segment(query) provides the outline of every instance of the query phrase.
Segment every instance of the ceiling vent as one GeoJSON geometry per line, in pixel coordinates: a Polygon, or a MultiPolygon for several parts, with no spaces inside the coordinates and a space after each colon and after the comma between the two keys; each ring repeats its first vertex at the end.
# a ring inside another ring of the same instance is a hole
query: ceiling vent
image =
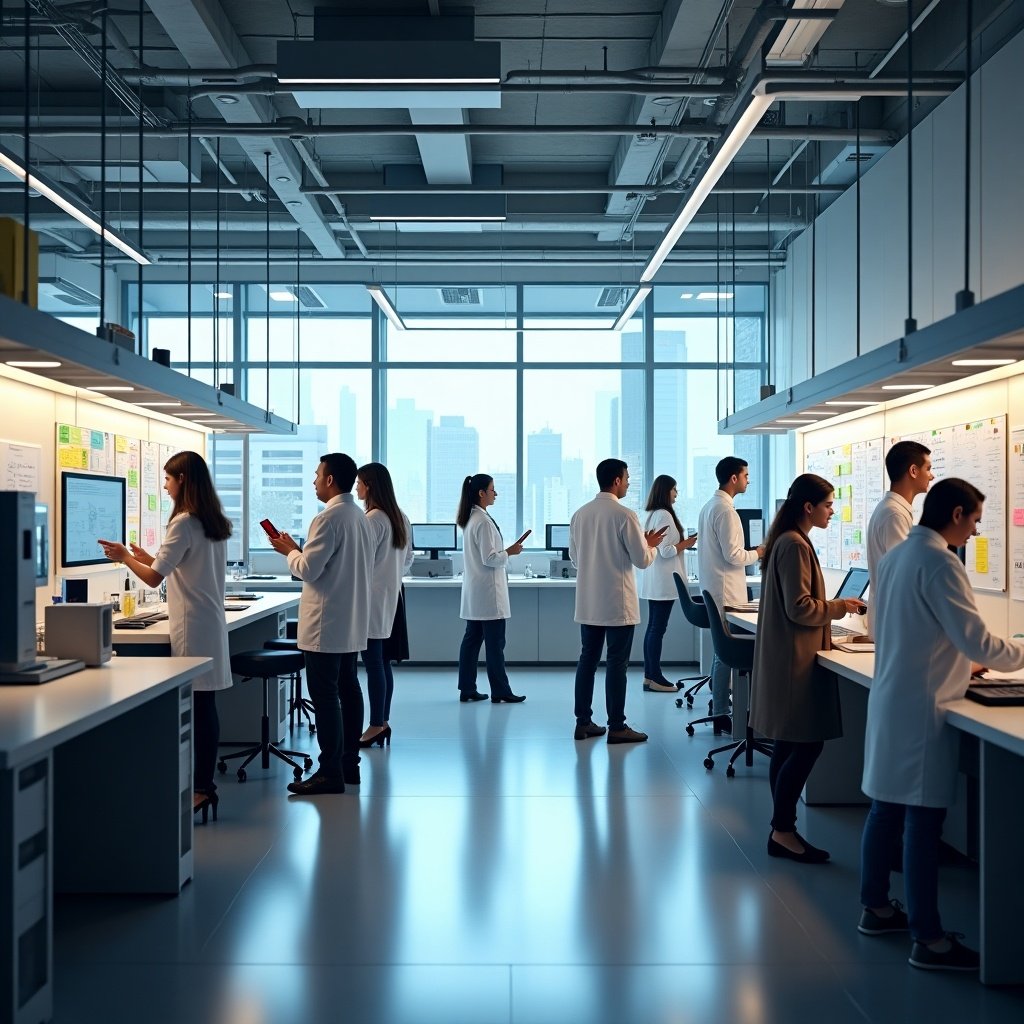
{"type": "Polygon", "coordinates": [[[304,285],[300,285],[296,290],[300,305],[308,309],[326,309],[326,304],[324,301],[314,289],[304,285]]]}
{"type": "Polygon", "coordinates": [[[53,298],[68,305],[79,307],[98,307],[100,303],[98,296],[82,287],[59,276],[40,282],[51,285],[53,298]]]}
{"type": "Polygon", "coordinates": [[[447,306],[457,306],[461,307],[482,305],[481,293],[479,288],[461,287],[439,288],[439,293],[442,303],[447,306]]]}
{"type": "Polygon", "coordinates": [[[622,307],[631,290],[621,287],[606,287],[601,292],[596,303],[596,307],[600,309],[608,308],[617,310],[622,307]]]}

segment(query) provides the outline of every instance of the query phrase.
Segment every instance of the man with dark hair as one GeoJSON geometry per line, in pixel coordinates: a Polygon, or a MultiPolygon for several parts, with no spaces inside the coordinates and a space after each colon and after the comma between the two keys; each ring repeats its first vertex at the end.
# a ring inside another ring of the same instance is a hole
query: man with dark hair
{"type": "Polygon", "coordinates": [[[316,496],[326,507],[313,519],[302,551],[286,532],[270,541],[275,550],[287,556],[290,573],[304,581],[299,609],[298,648],[304,652],[308,691],[316,712],[317,736],[321,752],[318,771],[306,780],[289,783],[288,790],[301,796],[345,792],[345,785],[359,785],[359,746],[364,708],[357,672],[358,653],[367,648],[373,544],[369,522],[351,494],[357,473],[356,463],[343,452],[322,455],[314,481],[316,496]]]}
{"type": "Polygon", "coordinates": [[[876,661],[867,710],[862,790],[873,801],[862,836],[860,932],[870,936],[910,930],[913,943],[909,964],[927,970],[978,970],[979,956],[942,929],[938,906],[938,856],[943,820],[956,795],[960,736],[945,720],[944,703],[965,697],[976,662],[1004,672],[1024,669],[1024,643],[992,635],[979,613],[966,570],[951,549],[964,545],[977,531],[985,496],[966,481],[948,477],[935,485],[926,498],[920,524],[911,529],[909,537],[882,558],[871,586],[876,610],[876,661]],[[906,912],[889,897],[891,855],[902,835],[906,912]]]}
{"type": "Polygon", "coordinates": [[[617,459],[605,459],[595,470],[601,493],[574,513],[570,525],[569,555],[577,570],[575,621],[580,624],[582,647],[576,670],[575,691],[576,741],[603,735],[607,730],[592,721],[592,705],[597,665],[607,640],[605,687],[609,744],[643,742],[648,735],[628,727],[625,720],[626,672],[635,626],[641,620],[633,566],[642,570],[652,563],[666,529],[644,533],[636,513],[621,504],[630,484],[627,463],[617,459]]]}
{"type": "MultiPolygon", "coordinates": [[[[748,602],[745,567],[756,563],[764,552],[763,546],[750,550],[745,549],[742,524],[733,504],[735,496],[746,492],[749,485],[748,462],[734,456],[728,456],[719,461],[715,470],[719,488],[701,510],[698,523],[698,572],[700,588],[709,592],[723,613],[725,608],[742,605],[748,602]]],[[[731,670],[715,655],[710,672],[712,680],[712,712],[716,719],[714,730],[731,732],[731,723],[728,717],[731,670]]]]}
{"type": "MultiPolygon", "coordinates": [[[[867,529],[867,565],[872,582],[883,555],[907,538],[913,524],[912,502],[917,495],[925,493],[934,477],[931,471],[930,449],[916,441],[899,441],[891,447],[885,458],[886,469],[890,480],[890,488],[871,514],[867,529]]],[[[868,628],[870,633],[874,617],[873,601],[868,601],[868,628]]]]}

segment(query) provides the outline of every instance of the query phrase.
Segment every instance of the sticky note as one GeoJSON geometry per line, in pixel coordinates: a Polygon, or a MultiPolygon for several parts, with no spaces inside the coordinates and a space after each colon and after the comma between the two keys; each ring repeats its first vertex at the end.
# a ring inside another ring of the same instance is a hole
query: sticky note
{"type": "Polygon", "coordinates": [[[853,542],[856,544],[862,544],[862,529],[857,529],[853,531],[853,542]]]}
{"type": "Polygon", "coordinates": [[[988,538],[983,537],[975,538],[975,567],[977,572],[986,574],[989,572],[988,559],[988,538]]]}
{"type": "Polygon", "coordinates": [[[127,438],[116,434],[115,439],[115,451],[119,453],[126,453],[129,449],[127,438]]]}
{"type": "Polygon", "coordinates": [[[841,512],[841,518],[843,523],[848,523],[852,521],[852,509],[848,506],[844,506],[841,512]]]}
{"type": "Polygon", "coordinates": [[[65,445],[70,443],[70,427],[67,425],[60,425],[58,429],[58,442],[65,445]]]}
{"type": "Polygon", "coordinates": [[[76,445],[82,445],[82,430],[78,427],[71,427],[70,430],[69,443],[76,445]]]}
{"type": "Polygon", "coordinates": [[[847,444],[842,447],[842,455],[845,457],[850,457],[852,454],[852,444],[847,444]]]}
{"type": "Polygon", "coordinates": [[[99,431],[91,431],[91,446],[93,449],[102,450],[105,446],[105,435],[99,431]]]}
{"type": "Polygon", "coordinates": [[[128,486],[134,488],[138,486],[139,478],[138,471],[134,469],[128,470],[127,479],[128,486]]]}
{"type": "Polygon", "coordinates": [[[1013,511],[1013,524],[1016,526],[1024,526],[1024,508],[1015,508],[1013,511]]]}
{"type": "Polygon", "coordinates": [[[156,511],[158,506],[157,503],[157,496],[152,494],[147,496],[147,506],[149,511],[156,511]]]}

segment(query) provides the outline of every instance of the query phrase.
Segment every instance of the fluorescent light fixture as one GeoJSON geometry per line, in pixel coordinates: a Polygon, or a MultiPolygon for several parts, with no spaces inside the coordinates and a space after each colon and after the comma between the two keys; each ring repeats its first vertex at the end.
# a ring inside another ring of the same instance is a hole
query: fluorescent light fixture
{"type": "Polygon", "coordinates": [[[651,281],[735,156],[774,101],[772,97],[764,95],[753,95],[743,113],[735,123],[727,136],[720,140],[714,156],[706,171],[694,188],[683,208],[648,261],[641,275],[640,282],[645,284],[651,281]]]}
{"type": "Polygon", "coordinates": [[[89,211],[56,183],[51,183],[32,172],[27,172],[23,161],[9,150],[0,145],[0,166],[9,172],[20,181],[25,182],[27,177],[29,187],[48,199],[65,212],[141,265],[149,265],[151,261],[123,237],[104,225],[89,211]]]}
{"type": "Polygon", "coordinates": [[[696,298],[699,300],[711,301],[720,300],[729,300],[734,298],[734,292],[717,292],[705,291],[697,294],[696,298]]]}
{"type": "Polygon", "coordinates": [[[907,384],[897,384],[883,385],[881,390],[890,391],[915,391],[929,389],[934,385],[928,384],[907,384]]]}
{"type": "Polygon", "coordinates": [[[61,362],[48,360],[6,360],[6,365],[17,368],[32,369],[57,368],[63,365],[61,362]]]}
{"type": "Polygon", "coordinates": [[[109,393],[132,392],[136,389],[132,386],[122,385],[103,385],[101,386],[89,386],[85,389],[94,392],[109,393]]]}
{"type": "Polygon", "coordinates": [[[282,302],[293,302],[297,301],[297,297],[289,290],[271,290],[268,294],[272,300],[282,302]]]}
{"type": "Polygon", "coordinates": [[[612,330],[617,331],[621,331],[629,320],[631,319],[643,302],[652,290],[652,286],[648,285],[643,285],[638,287],[613,324],[612,330]]]}
{"type": "Polygon", "coordinates": [[[406,331],[406,326],[398,312],[381,286],[377,285],[366,285],[367,290],[393,327],[398,330],[406,331]]]}
{"type": "Polygon", "coordinates": [[[864,401],[842,400],[829,400],[824,403],[825,405],[830,406],[860,407],[877,405],[878,401],[864,401]]]}
{"type": "Polygon", "coordinates": [[[233,292],[216,291],[214,293],[214,297],[220,300],[229,300],[233,298],[233,292]]]}
{"type": "Polygon", "coordinates": [[[779,419],[774,422],[780,425],[792,425],[807,426],[808,424],[805,420],[797,419],[779,419]]]}
{"type": "Polygon", "coordinates": [[[369,78],[355,77],[326,77],[322,78],[300,77],[278,78],[279,84],[298,85],[389,85],[426,86],[430,87],[443,86],[500,84],[500,77],[472,77],[458,78],[454,77],[436,78],[419,75],[369,78]]]}
{"type": "Polygon", "coordinates": [[[394,222],[398,223],[407,222],[503,222],[507,220],[506,215],[451,215],[439,214],[437,215],[383,215],[379,216],[371,215],[369,219],[373,222],[394,222]]]}
{"type": "Polygon", "coordinates": [[[843,6],[843,0],[795,0],[785,13],[788,17],[765,56],[765,65],[770,66],[803,66],[832,22],[832,18],[822,17],[809,19],[798,16],[800,11],[837,11],[843,6]]]}
{"type": "Polygon", "coordinates": [[[694,298],[694,293],[690,292],[685,292],[680,294],[680,299],[686,300],[690,300],[694,298]]]}
{"type": "Polygon", "coordinates": [[[1012,364],[1018,360],[1010,358],[993,358],[991,359],[961,359],[952,361],[952,366],[975,366],[979,367],[988,366],[999,366],[1012,364]]]}
{"type": "Polygon", "coordinates": [[[156,408],[169,407],[180,407],[183,403],[179,401],[148,401],[146,402],[136,402],[132,404],[139,406],[156,408]]]}

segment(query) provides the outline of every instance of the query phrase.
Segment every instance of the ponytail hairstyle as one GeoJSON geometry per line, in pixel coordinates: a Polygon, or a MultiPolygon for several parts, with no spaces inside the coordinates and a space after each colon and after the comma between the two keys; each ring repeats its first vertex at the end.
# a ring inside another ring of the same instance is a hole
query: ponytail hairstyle
{"type": "Polygon", "coordinates": [[[681,540],[685,539],[682,526],[674,510],[671,498],[671,490],[677,486],[677,480],[667,475],[663,474],[656,477],[652,483],[645,507],[646,511],[664,510],[669,513],[681,540]]]}
{"type": "Polygon", "coordinates": [[[835,492],[832,484],[818,475],[806,473],[797,477],[793,482],[782,505],[776,514],[769,531],[762,560],[762,566],[767,565],[772,549],[783,533],[796,529],[804,514],[803,507],[806,502],[816,506],[826,500],[835,492]]]}
{"type": "Polygon", "coordinates": [[[473,475],[465,477],[462,487],[456,520],[459,527],[464,529],[468,523],[472,509],[480,504],[479,499],[479,491],[486,491],[493,481],[493,477],[484,473],[477,473],[473,475]]]}
{"type": "Polygon", "coordinates": [[[386,466],[377,462],[370,462],[358,468],[357,475],[367,490],[366,505],[367,511],[375,509],[382,511],[387,517],[391,525],[392,533],[392,546],[397,549],[404,549],[407,541],[406,529],[403,515],[395,496],[392,478],[386,466]]]}
{"type": "Polygon", "coordinates": [[[171,519],[184,512],[193,515],[200,521],[206,538],[215,541],[227,540],[232,534],[232,524],[224,514],[221,503],[216,491],[206,462],[197,452],[183,451],[172,456],[164,466],[164,471],[181,482],[171,513],[171,519]]]}

